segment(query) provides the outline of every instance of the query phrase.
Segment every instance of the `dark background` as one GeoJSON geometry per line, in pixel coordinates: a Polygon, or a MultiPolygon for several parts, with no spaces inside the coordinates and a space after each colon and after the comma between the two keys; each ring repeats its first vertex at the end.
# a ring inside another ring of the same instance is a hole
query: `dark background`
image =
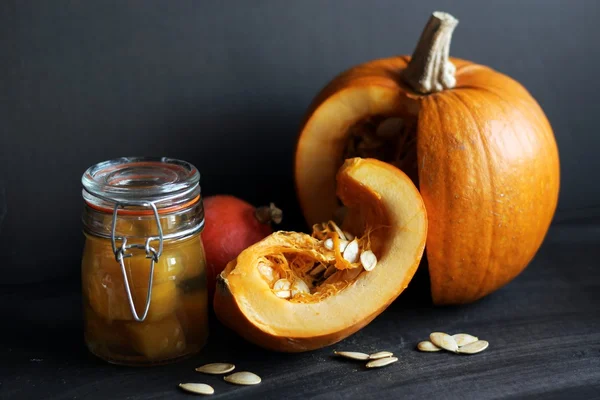
{"type": "Polygon", "coordinates": [[[600,191],[599,76],[600,3],[596,0],[414,0],[353,0],[41,1],[0,0],[0,321],[0,398],[89,399],[127,398],[136,399],[189,398],[175,387],[181,381],[203,381],[216,387],[216,398],[357,399],[408,398],[424,399],[541,398],[600,398],[600,191]],[[451,54],[491,66],[521,81],[541,104],[554,128],[561,158],[562,182],[559,209],[543,247],[524,273],[506,287],[476,303],[459,307],[431,307],[425,269],[421,268],[405,293],[371,324],[335,346],[297,355],[269,353],[245,342],[211,318],[209,343],[198,356],[177,364],[149,369],[120,368],[101,361],[86,351],[82,339],[80,269],[82,243],[80,216],[82,207],[80,176],[90,164],[124,155],[171,156],[191,161],[201,171],[203,194],[232,193],[259,205],[273,200],[285,210],[283,229],[305,229],[293,189],[292,154],[297,132],[306,108],[317,91],[340,71],[371,59],[411,53],[428,17],[433,10],[449,11],[460,20],[452,44],[451,54]],[[477,356],[463,357],[448,353],[422,354],[415,350],[416,344],[437,330],[472,333],[490,342],[490,348],[477,356]],[[261,385],[251,388],[232,387],[216,377],[201,377],[192,369],[206,362],[229,361],[264,377],[261,385]],[[381,370],[367,371],[358,364],[333,359],[332,348],[368,352],[390,349],[401,361],[381,370]]]}
{"type": "Polygon", "coordinates": [[[438,9],[452,13],[460,20],[451,47],[452,55],[488,65],[521,81],[541,104],[554,127],[561,157],[562,181],[558,218],[600,206],[600,187],[595,176],[600,170],[598,122],[600,112],[598,0],[400,1],[396,0],[208,1],[4,1],[0,2],[0,240],[2,283],[14,284],[78,278],[82,242],[80,177],[87,167],[102,160],[129,155],[169,156],[189,160],[201,170],[203,194],[232,193],[257,204],[274,201],[286,211],[286,229],[305,229],[293,191],[292,152],[300,122],[312,98],[324,84],[342,70],[371,59],[411,53],[430,12],[438,9]]]}

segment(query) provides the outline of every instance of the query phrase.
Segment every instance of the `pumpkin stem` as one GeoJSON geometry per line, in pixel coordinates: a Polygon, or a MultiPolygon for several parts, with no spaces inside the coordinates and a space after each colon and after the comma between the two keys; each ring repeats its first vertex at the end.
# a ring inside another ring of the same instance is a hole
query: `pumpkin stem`
{"type": "Polygon", "coordinates": [[[270,205],[257,208],[255,211],[255,216],[260,223],[267,224],[271,222],[277,224],[281,223],[282,219],[282,210],[276,207],[274,203],[270,203],[270,205]]]}
{"type": "Polygon", "coordinates": [[[451,15],[447,13],[437,11],[433,13],[423,31],[412,57],[407,67],[403,73],[403,78],[410,87],[417,92],[424,94],[429,94],[452,88],[456,85],[456,80],[454,75],[456,70],[454,65],[449,60],[449,51],[452,34],[459,21],[451,15]]]}

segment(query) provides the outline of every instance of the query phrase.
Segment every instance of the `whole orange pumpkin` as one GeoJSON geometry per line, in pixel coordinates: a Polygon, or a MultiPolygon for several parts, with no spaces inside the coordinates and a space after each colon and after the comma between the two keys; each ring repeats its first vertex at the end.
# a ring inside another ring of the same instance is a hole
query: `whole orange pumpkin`
{"type": "Polygon", "coordinates": [[[344,159],[357,156],[378,158],[404,170],[419,188],[427,211],[429,224],[426,248],[433,302],[437,304],[456,304],[472,302],[496,290],[516,277],[534,257],[546,234],[556,208],[559,189],[559,157],[552,129],[541,107],[520,83],[488,67],[448,56],[452,32],[459,21],[447,13],[435,12],[430,19],[412,56],[402,56],[378,60],[359,65],[339,75],[322,90],[311,105],[300,133],[295,153],[295,176],[298,198],[309,225],[330,219],[340,205],[335,192],[335,174],[344,159]]]}

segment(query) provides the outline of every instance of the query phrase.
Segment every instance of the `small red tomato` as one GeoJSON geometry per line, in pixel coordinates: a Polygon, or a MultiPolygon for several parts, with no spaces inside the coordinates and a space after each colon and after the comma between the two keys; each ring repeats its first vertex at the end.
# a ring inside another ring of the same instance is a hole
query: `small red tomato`
{"type": "Polygon", "coordinates": [[[245,201],[230,195],[216,195],[204,198],[205,226],[202,235],[207,261],[207,283],[209,298],[212,302],[216,283],[216,278],[231,260],[238,256],[244,249],[261,240],[273,232],[271,223],[280,223],[282,219],[282,211],[272,203],[268,206],[257,208],[245,201]]]}

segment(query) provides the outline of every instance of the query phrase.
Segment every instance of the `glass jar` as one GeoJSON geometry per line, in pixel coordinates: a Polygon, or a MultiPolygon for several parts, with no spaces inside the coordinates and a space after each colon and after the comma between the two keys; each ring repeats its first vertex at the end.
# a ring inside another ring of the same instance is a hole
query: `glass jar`
{"type": "Polygon", "coordinates": [[[204,224],[204,214],[197,169],[187,162],[166,158],[122,158],[99,163],[89,168],[82,177],[84,206],[83,221],[85,240],[82,263],[82,281],[85,342],[90,351],[101,358],[113,363],[131,365],[165,364],[196,353],[205,345],[208,334],[208,303],[206,281],[206,260],[200,234],[204,224]]]}

